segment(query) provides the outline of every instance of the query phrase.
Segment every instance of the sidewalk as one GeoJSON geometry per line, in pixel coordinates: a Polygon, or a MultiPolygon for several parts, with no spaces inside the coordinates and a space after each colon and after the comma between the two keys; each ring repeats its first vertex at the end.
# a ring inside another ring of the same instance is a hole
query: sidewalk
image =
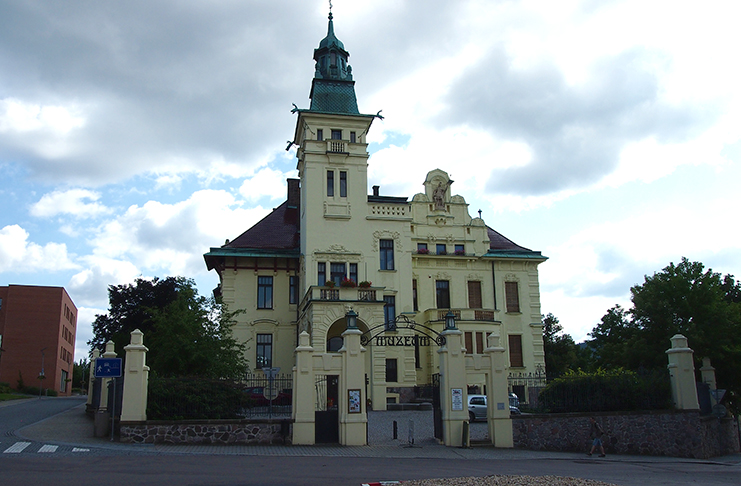
{"type": "Polygon", "coordinates": [[[64,445],[90,447],[132,452],[163,454],[192,454],[270,456],[339,457],[373,457],[424,458],[470,460],[503,460],[536,459],[579,460],[644,463],[710,463],[741,466],[741,453],[707,460],[650,456],[609,455],[603,459],[587,458],[584,454],[507,449],[497,449],[492,447],[454,448],[426,442],[421,446],[408,447],[404,441],[388,441],[382,445],[360,446],[318,445],[314,446],[252,445],[208,445],[124,444],[105,438],[93,437],[94,427],[93,419],[85,414],[85,402],[81,405],[16,431],[16,435],[27,440],[64,445]]]}

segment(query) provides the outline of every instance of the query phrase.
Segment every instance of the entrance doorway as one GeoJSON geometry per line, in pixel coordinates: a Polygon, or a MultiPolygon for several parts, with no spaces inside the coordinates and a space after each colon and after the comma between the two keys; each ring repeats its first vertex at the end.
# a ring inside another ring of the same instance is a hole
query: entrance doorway
{"type": "Polygon", "coordinates": [[[338,404],[339,392],[339,375],[318,375],[316,381],[316,395],[317,399],[315,415],[315,443],[339,443],[339,408],[338,404]]]}

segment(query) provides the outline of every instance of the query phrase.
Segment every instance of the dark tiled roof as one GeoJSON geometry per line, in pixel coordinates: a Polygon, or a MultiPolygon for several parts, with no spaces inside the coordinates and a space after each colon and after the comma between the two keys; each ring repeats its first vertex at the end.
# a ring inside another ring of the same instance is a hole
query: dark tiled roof
{"type": "Polygon", "coordinates": [[[354,88],[354,82],[350,81],[331,81],[314,79],[312,84],[310,112],[319,112],[349,114],[359,114],[354,88]]]}
{"type": "Polygon", "coordinates": [[[534,251],[516,244],[512,241],[493,229],[487,226],[487,231],[490,241],[490,248],[486,255],[491,256],[509,258],[522,258],[542,260],[546,260],[548,258],[543,256],[540,251],[534,251]]]}
{"type": "Polygon", "coordinates": [[[299,250],[299,216],[297,207],[290,207],[286,201],[253,226],[222,248],[243,249],[286,250],[299,250]]]}
{"type": "Polygon", "coordinates": [[[487,226],[487,231],[490,241],[490,249],[495,250],[505,250],[528,251],[532,251],[515,243],[493,229],[487,226]]]}

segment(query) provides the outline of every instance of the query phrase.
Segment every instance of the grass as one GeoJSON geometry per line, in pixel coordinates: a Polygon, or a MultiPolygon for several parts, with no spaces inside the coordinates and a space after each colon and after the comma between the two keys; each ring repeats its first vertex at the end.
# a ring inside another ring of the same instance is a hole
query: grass
{"type": "Polygon", "coordinates": [[[29,395],[20,394],[12,393],[0,393],[0,401],[16,400],[17,399],[29,398],[31,396],[29,395]]]}

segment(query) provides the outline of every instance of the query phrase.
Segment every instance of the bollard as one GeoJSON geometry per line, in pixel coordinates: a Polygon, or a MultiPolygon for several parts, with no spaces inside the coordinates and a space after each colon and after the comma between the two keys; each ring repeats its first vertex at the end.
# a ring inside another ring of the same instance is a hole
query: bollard
{"type": "Polygon", "coordinates": [[[395,441],[398,437],[398,430],[397,421],[393,421],[393,438],[395,441]]]}
{"type": "Polygon", "coordinates": [[[413,446],[414,444],[414,422],[410,418],[409,423],[409,427],[408,442],[409,446],[413,446]]]}
{"type": "Polygon", "coordinates": [[[465,421],[463,422],[462,433],[462,448],[470,448],[470,440],[469,421],[465,421]]]}

